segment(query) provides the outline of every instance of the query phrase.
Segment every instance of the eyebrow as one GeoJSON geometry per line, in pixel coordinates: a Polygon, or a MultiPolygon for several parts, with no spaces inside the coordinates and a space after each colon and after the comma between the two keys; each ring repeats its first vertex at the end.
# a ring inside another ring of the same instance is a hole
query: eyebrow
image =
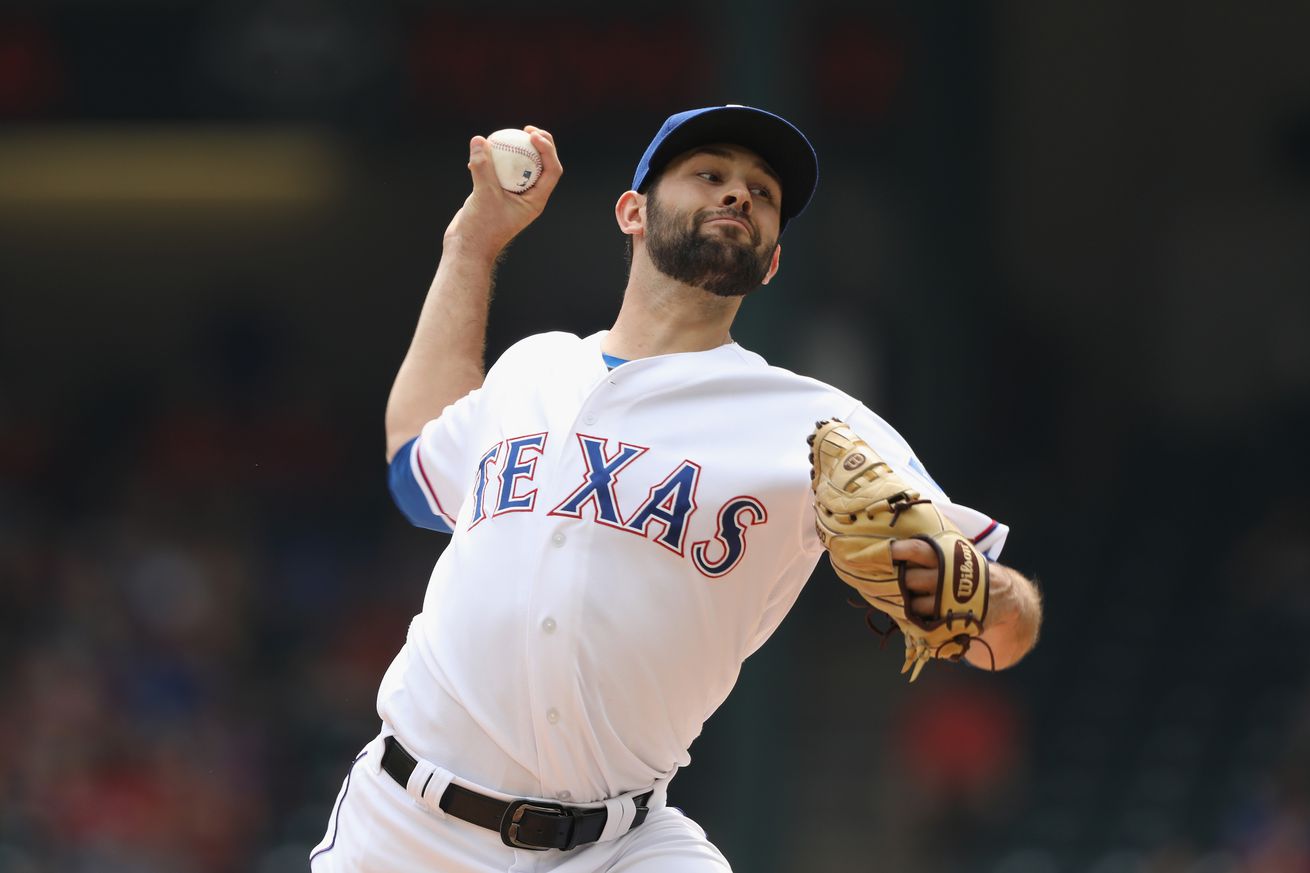
{"type": "MultiPolygon", "coordinates": [[[[725,159],[729,159],[733,157],[733,153],[726,149],[714,146],[706,146],[695,149],[692,153],[693,155],[704,154],[725,159]]],[[[765,172],[781,189],[782,185],[781,179],[769,164],[761,159],[757,159],[756,164],[757,168],[765,172]]]]}

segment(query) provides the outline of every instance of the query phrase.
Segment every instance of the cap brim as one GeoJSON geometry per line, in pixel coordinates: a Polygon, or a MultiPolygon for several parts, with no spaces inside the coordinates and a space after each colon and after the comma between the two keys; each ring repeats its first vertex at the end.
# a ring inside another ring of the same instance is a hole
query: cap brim
{"type": "Polygon", "coordinates": [[[782,186],[782,207],[780,211],[783,223],[799,214],[810,201],[817,183],[817,157],[811,144],[798,129],[781,117],[749,107],[719,107],[691,117],[668,134],[650,157],[648,170],[640,187],[643,192],[650,183],[674,158],[699,146],[720,143],[740,145],[757,153],[777,174],[782,186]]]}

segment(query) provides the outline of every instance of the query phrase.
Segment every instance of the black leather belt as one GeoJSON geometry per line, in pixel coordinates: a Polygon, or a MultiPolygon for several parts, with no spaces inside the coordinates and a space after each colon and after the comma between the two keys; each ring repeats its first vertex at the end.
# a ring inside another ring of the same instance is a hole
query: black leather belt
{"type": "MultiPolygon", "coordinates": [[[[499,834],[506,845],[521,849],[536,850],[557,849],[566,850],[599,840],[607,820],[607,809],[573,807],[548,802],[524,799],[505,801],[485,796],[451,782],[440,799],[439,806],[446,813],[499,834]]],[[[386,736],[381,766],[403,789],[418,762],[391,736],[386,736]]],[[[654,791],[635,797],[636,813],[629,830],[643,823],[648,813],[647,803],[654,791]]]]}

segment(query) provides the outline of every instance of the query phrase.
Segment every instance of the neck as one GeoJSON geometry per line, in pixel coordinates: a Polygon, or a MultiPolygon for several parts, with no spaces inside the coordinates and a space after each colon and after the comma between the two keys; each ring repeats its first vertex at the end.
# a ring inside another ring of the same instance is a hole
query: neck
{"type": "Polygon", "coordinates": [[[741,302],[742,297],[722,297],[702,289],[677,282],[660,273],[646,259],[635,259],[618,317],[601,346],[606,353],[630,360],[657,355],[708,350],[732,341],[729,331],[741,302]]]}

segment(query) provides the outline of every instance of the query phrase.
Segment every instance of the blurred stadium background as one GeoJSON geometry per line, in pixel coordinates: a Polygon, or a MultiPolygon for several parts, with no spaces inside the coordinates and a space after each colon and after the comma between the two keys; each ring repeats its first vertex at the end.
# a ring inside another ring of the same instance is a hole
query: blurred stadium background
{"type": "Polygon", "coordinates": [[[810,131],[821,155],[821,185],[809,213],[788,232],[780,280],[746,304],[736,337],[773,360],[852,390],[898,426],[953,495],[1012,524],[1006,561],[1042,580],[1049,610],[1042,642],[1028,661],[999,677],[940,666],[909,688],[822,568],[777,636],[753,659],[670,790],[743,871],[1302,873],[1310,869],[1310,516],[1305,499],[1310,441],[1310,8],[1306,3],[814,3],[522,4],[347,3],[342,0],[46,2],[0,6],[0,872],[202,873],[303,870],[351,757],[377,731],[372,698],[446,538],[408,527],[389,503],[383,475],[382,407],[439,254],[442,229],[465,195],[467,136],[532,122],[555,132],[567,172],[546,216],[513,245],[493,308],[490,354],[539,329],[589,332],[609,325],[623,285],[622,242],[610,214],[645,143],[669,112],[731,101],[774,108],[810,131]]]}

